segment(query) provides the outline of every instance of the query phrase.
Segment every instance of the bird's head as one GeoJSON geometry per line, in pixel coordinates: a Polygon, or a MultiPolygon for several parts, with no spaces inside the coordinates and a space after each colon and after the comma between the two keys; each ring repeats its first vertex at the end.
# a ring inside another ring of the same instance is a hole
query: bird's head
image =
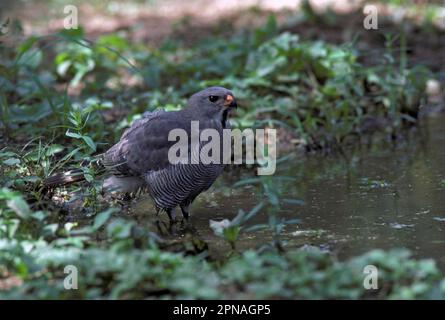
{"type": "Polygon", "coordinates": [[[201,114],[205,115],[212,118],[225,120],[227,117],[230,110],[237,108],[237,103],[235,98],[232,92],[226,88],[220,87],[210,87],[196,93],[190,97],[187,104],[187,108],[192,108],[201,114]]]}

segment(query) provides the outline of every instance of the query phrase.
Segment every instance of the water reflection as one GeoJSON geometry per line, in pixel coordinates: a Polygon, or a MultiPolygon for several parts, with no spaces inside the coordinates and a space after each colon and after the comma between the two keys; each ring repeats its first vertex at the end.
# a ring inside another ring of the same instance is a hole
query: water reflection
{"type": "MultiPolygon", "coordinates": [[[[300,206],[283,204],[281,215],[290,218],[300,218],[300,224],[286,227],[284,237],[289,246],[313,245],[328,249],[342,259],[376,248],[404,247],[410,249],[416,257],[435,258],[443,268],[445,264],[443,253],[445,247],[445,117],[426,119],[426,123],[395,145],[389,142],[374,144],[370,148],[362,147],[358,150],[347,152],[341,156],[312,156],[303,161],[296,158],[282,166],[278,174],[283,175],[295,176],[299,182],[287,189],[286,197],[302,199],[305,203],[300,206]]],[[[234,218],[239,208],[248,210],[256,205],[260,195],[255,194],[254,188],[248,187],[237,189],[230,189],[228,179],[223,179],[218,186],[218,193],[210,192],[203,196],[194,204],[191,222],[205,240],[209,243],[211,250],[220,254],[229,248],[224,242],[214,236],[209,226],[209,219],[234,218]]],[[[272,240],[270,234],[266,231],[242,235],[239,245],[240,249],[259,246],[272,240]]],[[[251,223],[264,223],[267,218],[264,213],[258,215],[251,223]]],[[[142,211],[146,205],[144,200],[137,208],[142,211]]]]}

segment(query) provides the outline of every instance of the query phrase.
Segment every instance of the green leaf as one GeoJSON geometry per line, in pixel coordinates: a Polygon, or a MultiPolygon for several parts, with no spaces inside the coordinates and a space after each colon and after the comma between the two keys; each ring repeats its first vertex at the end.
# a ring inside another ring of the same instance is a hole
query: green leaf
{"type": "Polygon", "coordinates": [[[27,203],[21,196],[16,196],[11,199],[7,201],[7,206],[12,210],[20,217],[24,219],[28,219],[31,215],[31,211],[28,204],[27,203]]]}
{"type": "Polygon", "coordinates": [[[72,64],[73,63],[69,60],[66,60],[57,65],[57,74],[61,76],[65,76],[66,75],[69,68],[72,64]]]}
{"type": "Polygon", "coordinates": [[[62,145],[58,144],[52,144],[46,149],[45,154],[45,155],[49,157],[49,156],[53,156],[54,154],[59,153],[64,150],[64,147],[62,145]]]}
{"type": "Polygon", "coordinates": [[[224,229],[223,232],[224,237],[227,241],[232,243],[236,241],[238,237],[241,227],[237,226],[231,226],[229,227],[224,229]]]}
{"type": "Polygon", "coordinates": [[[9,166],[13,166],[19,164],[20,164],[20,160],[16,158],[10,158],[8,159],[3,161],[4,164],[9,166]]]}
{"type": "Polygon", "coordinates": [[[38,39],[38,37],[32,36],[25,40],[22,44],[18,46],[17,51],[18,58],[19,60],[21,56],[29,50],[38,39]]]}
{"type": "Polygon", "coordinates": [[[95,179],[94,178],[91,174],[87,173],[84,173],[84,176],[87,182],[91,182],[95,179]]]}
{"type": "Polygon", "coordinates": [[[33,69],[37,68],[40,64],[42,60],[43,56],[42,50],[38,49],[34,49],[36,50],[28,51],[24,52],[17,61],[17,63],[23,66],[26,66],[33,69]]]}
{"type": "Polygon", "coordinates": [[[47,116],[52,113],[50,105],[46,102],[37,103],[32,105],[12,105],[10,108],[10,114],[9,118],[10,122],[17,123],[36,122],[47,116]]]}
{"type": "Polygon", "coordinates": [[[129,222],[122,219],[116,219],[111,222],[107,227],[107,232],[108,236],[109,236],[116,239],[123,239],[127,238],[131,236],[131,231],[134,225],[134,222],[132,221],[129,222]]]}
{"type": "Polygon", "coordinates": [[[64,29],[59,32],[59,34],[63,37],[68,39],[71,40],[81,39],[82,38],[84,34],[83,29],[82,27],[79,27],[75,29],[64,29]]]}
{"type": "Polygon", "coordinates": [[[78,139],[82,138],[82,135],[72,132],[68,130],[67,131],[65,135],[69,137],[76,138],[74,139],[78,139]]]}
{"type": "Polygon", "coordinates": [[[117,209],[113,208],[111,208],[107,210],[99,213],[96,216],[94,221],[93,228],[95,230],[97,230],[106,223],[113,213],[117,211],[117,209]]]}
{"type": "Polygon", "coordinates": [[[45,226],[43,229],[43,234],[47,236],[53,236],[55,235],[58,228],[58,224],[56,223],[52,224],[50,224],[45,226]]]}
{"type": "Polygon", "coordinates": [[[82,136],[82,138],[89,147],[94,151],[96,151],[96,146],[92,139],[88,136],[82,136]]]}

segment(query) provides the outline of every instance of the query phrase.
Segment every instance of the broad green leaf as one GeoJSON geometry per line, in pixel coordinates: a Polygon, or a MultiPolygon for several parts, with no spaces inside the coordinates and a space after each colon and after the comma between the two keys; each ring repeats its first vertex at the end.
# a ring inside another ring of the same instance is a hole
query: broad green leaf
{"type": "Polygon", "coordinates": [[[7,206],[12,210],[20,217],[24,219],[28,219],[31,215],[31,211],[27,202],[20,196],[16,196],[11,199],[7,201],[7,206]]]}
{"type": "Polygon", "coordinates": [[[96,151],[96,146],[92,139],[88,136],[84,136],[86,135],[82,136],[82,138],[89,147],[94,151],[96,151]]]}
{"type": "Polygon", "coordinates": [[[99,213],[96,216],[94,220],[93,227],[94,230],[97,230],[106,223],[113,213],[117,211],[116,210],[115,208],[111,208],[107,210],[99,213]]]}
{"type": "Polygon", "coordinates": [[[3,161],[3,164],[10,166],[14,166],[15,165],[20,164],[20,160],[16,158],[10,158],[8,159],[3,161]]]}
{"type": "Polygon", "coordinates": [[[71,137],[77,139],[82,138],[82,135],[81,135],[77,133],[72,132],[68,130],[66,132],[66,136],[71,137]]]}

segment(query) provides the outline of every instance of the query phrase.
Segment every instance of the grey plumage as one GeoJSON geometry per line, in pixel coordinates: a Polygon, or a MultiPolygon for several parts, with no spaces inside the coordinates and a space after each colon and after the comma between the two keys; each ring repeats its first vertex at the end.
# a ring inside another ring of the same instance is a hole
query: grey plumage
{"type": "MultiPolygon", "coordinates": [[[[170,164],[168,157],[168,151],[175,141],[168,141],[168,133],[174,129],[184,129],[190,138],[191,131],[191,121],[199,121],[200,131],[206,129],[216,129],[222,138],[222,130],[229,127],[228,118],[229,111],[236,106],[236,102],[231,91],[221,87],[211,87],[197,93],[192,96],[183,110],[170,112],[162,111],[147,113],[140,119],[134,122],[132,126],[124,132],[119,142],[106,152],[103,159],[103,163],[112,176],[105,181],[104,187],[128,192],[134,189],[146,186],[158,210],[165,210],[172,219],[172,210],[179,205],[185,218],[188,218],[188,207],[200,193],[208,189],[224,169],[222,164],[170,164]]],[[[193,149],[189,141],[189,150],[193,149]]]]}
{"type": "MultiPolygon", "coordinates": [[[[168,157],[169,150],[177,142],[168,140],[169,132],[174,129],[184,129],[190,139],[192,121],[199,121],[200,132],[206,129],[217,129],[222,144],[222,133],[224,128],[229,128],[228,116],[231,109],[236,107],[236,101],[231,91],[221,87],[210,87],[191,96],[185,108],[179,111],[167,112],[163,110],[144,113],[141,119],[137,120],[124,132],[119,141],[104,154],[101,163],[111,176],[104,181],[103,190],[110,191],[131,192],[141,188],[147,188],[153,200],[158,211],[163,210],[167,212],[170,218],[173,218],[173,209],[178,205],[186,219],[189,214],[188,209],[190,205],[199,194],[210,187],[223,170],[222,162],[207,164],[200,163],[196,164],[170,163],[168,157]]],[[[44,181],[44,187],[51,188],[83,180],[83,170],[75,169],[68,172],[51,176],[44,181]]],[[[196,156],[194,149],[189,138],[188,142],[189,159],[196,156]]],[[[201,142],[199,148],[208,142],[201,142]]]]}

